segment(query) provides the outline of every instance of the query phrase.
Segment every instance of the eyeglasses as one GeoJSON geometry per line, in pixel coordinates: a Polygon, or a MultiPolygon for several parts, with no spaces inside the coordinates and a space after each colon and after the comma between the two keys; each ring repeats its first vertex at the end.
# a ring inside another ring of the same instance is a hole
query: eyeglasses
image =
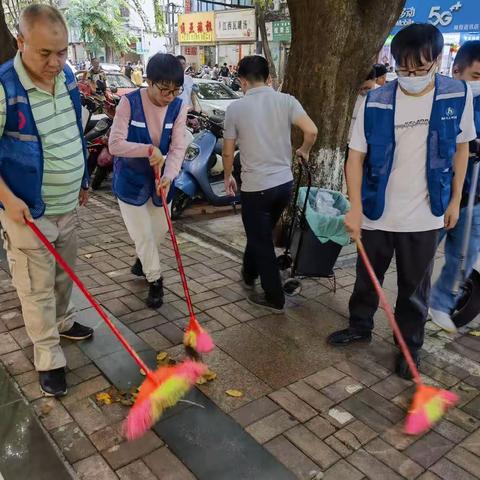
{"type": "Polygon", "coordinates": [[[436,62],[433,62],[428,68],[424,68],[412,70],[401,68],[399,68],[395,70],[398,76],[401,77],[409,77],[413,75],[415,77],[420,77],[428,75],[434,66],[436,62]]]}
{"type": "Polygon", "coordinates": [[[161,95],[166,97],[171,95],[175,97],[176,97],[180,96],[183,92],[184,90],[183,86],[178,88],[174,89],[163,88],[157,84],[154,84],[155,86],[159,91],[161,95]]]}

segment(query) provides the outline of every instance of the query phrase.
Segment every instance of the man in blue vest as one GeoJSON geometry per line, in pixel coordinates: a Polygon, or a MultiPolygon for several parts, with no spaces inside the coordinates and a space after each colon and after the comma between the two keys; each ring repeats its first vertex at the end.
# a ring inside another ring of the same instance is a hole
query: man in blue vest
{"type": "MultiPolygon", "coordinates": [[[[465,225],[467,218],[467,208],[473,172],[474,162],[479,161],[480,147],[480,41],[471,41],[465,43],[458,52],[453,65],[453,72],[454,78],[467,81],[472,91],[474,99],[474,113],[477,138],[471,144],[471,154],[461,204],[460,217],[456,227],[446,232],[445,251],[445,264],[439,277],[432,289],[430,305],[430,313],[433,322],[447,331],[456,332],[456,327],[450,317],[456,302],[456,296],[454,292],[454,286],[459,274],[465,225]]],[[[466,275],[470,275],[480,250],[480,180],[477,185],[470,240],[466,258],[466,275]]]]}
{"type": "MultiPolygon", "coordinates": [[[[468,142],[475,138],[472,95],[470,88],[463,82],[437,74],[441,60],[444,42],[443,37],[439,30],[430,24],[413,24],[400,31],[394,38],[391,45],[392,53],[396,61],[398,80],[370,92],[359,112],[350,143],[350,152],[346,168],[346,175],[351,208],[345,219],[345,224],[353,239],[362,238],[366,251],[381,283],[395,254],[398,292],[395,314],[404,338],[417,364],[424,337],[424,328],[427,317],[431,274],[440,228],[454,228],[458,219],[463,186],[468,160],[468,142]]],[[[330,334],[329,343],[336,346],[371,340],[374,315],[378,307],[378,298],[366,271],[359,259],[357,263],[357,277],[350,303],[350,327],[330,334]]],[[[399,353],[396,363],[396,373],[405,379],[412,378],[404,358],[399,353]]]]}
{"type": "Polygon", "coordinates": [[[33,220],[71,266],[75,263],[77,251],[76,219],[75,210],[79,202],[85,204],[88,197],[88,177],[86,171],[86,152],[82,129],[80,97],[72,71],[65,65],[68,48],[67,28],[61,13],[56,9],[47,5],[34,4],[26,8],[21,15],[18,42],[19,51],[14,59],[0,66],[0,221],[12,279],[21,303],[26,330],[33,344],[35,368],[39,371],[40,388],[46,396],[58,396],[66,394],[65,366],[66,360],[60,345],[60,337],[81,341],[92,336],[93,330],[74,321],[74,308],[71,303],[72,283],[65,272],[57,266],[53,257],[24,223],[33,220]]]}

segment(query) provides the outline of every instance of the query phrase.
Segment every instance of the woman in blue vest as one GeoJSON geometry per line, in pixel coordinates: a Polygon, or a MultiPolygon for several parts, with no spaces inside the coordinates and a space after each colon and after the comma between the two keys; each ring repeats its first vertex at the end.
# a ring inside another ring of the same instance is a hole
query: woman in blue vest
{"type": "MultiPolygon", "coordinates": [[[[457,226],[446,232],[445,253],[445,264],[439,277],[432,289],[430,307],[430,313],[433,322],[447,331],[455,332],[456,328],[450,316],[455,307],[456,297],[453,291],[459,273],[464,230],[467,219],[467,207],[472,179],[474,161],[479,161],[480,141],[480,41],[471,41],[465,43],[458,52],[454,62],[453,69],[454,78],[467,81],[472,89],[474,100],[474,113],[477,138],[471,145],[473,153],[470,159],[462,197],[460,217],[457,226]]],[[[480,180],[476,192],[470,241],[466,259],[466,274],[470,275],[480,250],[480,180]]]]}
{"type": "Polygon", "coordinates": [[[139,89],[124,96],[117,109],[109,141],[110,152],[115,156],[114,165],[113,190],[118,199],[121,213],[130,236],[135,244],[137,258],[131,272],[138,276],[145,276],[149,284],[149,291],[146,303],[151,308],[159,308],[163,302],[163,282],[158,248],[167,233],[168,228],[161,201],[156,190],[154,169],[160,169],[161,173],[160,187],[168,190],[167,202],[171,201],[170,185],[180,171],[186,148],[185,135],[187,109],[179,98],[183,90],[183,69],[178,59],[168,54],[156,54],[150,60],[147,66],[147,89],[139,89]]]}
{"type": "MultiPolygon", "coordinates": [[[[347,182],[351,208],[345,219],[346,227],[354,239],[361,237],[381,283],[395,254],[398,292],[395,314],[403,335],[417,363],[424,338],[425,323],[427,319],[430,288],[430,280],[439,232],[443,227],[451,230],[458,220],[463,185],[468,161],[468,142],[475,138],[472,93],[465,83],[438,74],[444,43],[443,37],[439,30],[430,24],[412,24],[399,32],[392,41],[391,48],[397,67],[398,80],[371,91],[360,109],[349,146],[350,152],[346,168],[347,182]]],[[[329,337],[329,343],[338,346],[360,341],[370,341],[374,315],[378,307],[378,299],[363,264],[358,261],[356,283],[349,303],[350,315],[350,327],[334,333],[329,337]]],[[[396,363],[396,373],[403,378],[412,378],[403,356],[399,354],[396,363]]]]}

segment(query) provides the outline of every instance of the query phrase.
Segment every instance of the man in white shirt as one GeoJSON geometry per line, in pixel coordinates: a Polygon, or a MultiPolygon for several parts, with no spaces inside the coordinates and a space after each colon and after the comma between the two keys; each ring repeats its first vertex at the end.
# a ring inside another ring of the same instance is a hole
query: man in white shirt
{"type": "MultiPolygon", "coordinates": [[[[345,224],[353,239],[361,239],[381,283],[394,255],[396,259],[398,291],[395,313],[400,329],[417,364],[424,337],[424,328],[427,317],[431,273],[440,228],[454,228],[458,220],[462,189],[468,162],[468,142],[476,137],[473,116],[472,93],[465,83],[436,74],[439,68],[444,43],[443,36],[437,28],[429,24],[413,24],[400,31],[392,40],[392,52],[397,64],[398,80],[370,92],[359,112],[350,143],[350,152],[346,168],[346,175],[351,208],[345,219],[345,224]]],[[[330,335],[328,342],[336,347],[358,341],[370,341],[374,315],[378,307],[378,298],[361,260],[357,264],[357,279],[350,302],[350,327],[330,335]]],[[[403,356],[398,354],[395,370],[399,376],[410,380],[411,375],[403,356]]]]}
{"type": "MultiPolygon", "coordinates": [[[[200,113],[201,109],[195,94],[195,88],[193,80],[191,76],[184,73],[184,78],[183,91],[179,98],[183,101],[184,105],[188,106],[190,110],[194,110],[200,113]]],[[[177,58],[180,62],[185,72],[186,72],[187,66],[185,57],[182,55],[178,55],[177,58]]]]}

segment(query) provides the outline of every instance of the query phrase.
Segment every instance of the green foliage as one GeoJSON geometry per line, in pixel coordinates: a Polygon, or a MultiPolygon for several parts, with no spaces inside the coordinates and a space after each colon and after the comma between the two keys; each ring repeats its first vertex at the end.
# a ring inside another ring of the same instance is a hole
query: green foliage
{"type": "Polygon", "coordinates": [[[254,0],[254,3],[258,5],[260,7],[264,9],[265,9],[269,6],[273,4],[273,0],[254,0]]]}
{"type": "Polygon", "coordinates": [[[90,51],[95,51],[102,47],[108,47],[120,53],[124,53],[130,51],[129,46],[136,38],[126,31],[120,12],[120,7],[125,4],[120,0],[75,0],[71,0],[67,14],[67,19],[70,25],[80,28],[82,39],[85,43],[90,51]]]}
{"type": "Polygon", "coordinates": [[[165,32],[165,18],[162,3],[161,5],[160,0],[153,0],[154,12],[155,25],[156,31],[159,35],[163,35],[165,32]]]}

